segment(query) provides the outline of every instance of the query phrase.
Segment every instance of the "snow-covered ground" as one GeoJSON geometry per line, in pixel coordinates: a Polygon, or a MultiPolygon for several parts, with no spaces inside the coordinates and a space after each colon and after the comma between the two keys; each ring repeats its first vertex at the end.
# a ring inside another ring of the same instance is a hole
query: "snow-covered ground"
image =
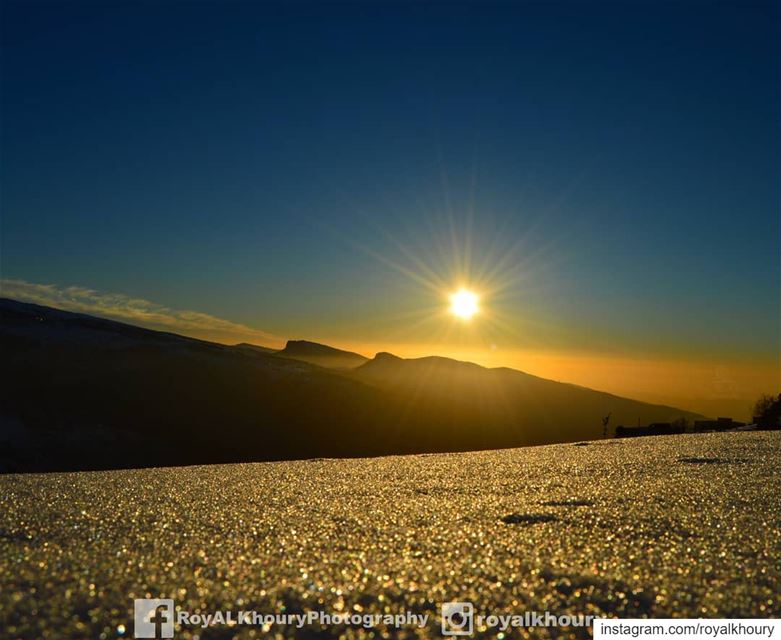
{"type": "MultiPolygon", "coordinates": [[[[444,601],[470,600],[477,613],[543,612],[616,616],[765,617],[781,615],[781,433],[753,432],[655,437],[458,454],[28,475],[0,476],[0,636],[17,638],[108,638],[132,635],[133,597],[171,597],[182,610],[209,612],[224,609],[298,613],[313,610],[369,613],[409,611],[431,615],[427,627],[388,631],[392,635],[440,637],[439,606],[444,601]]],[[[367,636],[372,632],[348,625],[311,628],[242,626],[178,629],[176,637],[201,638],[288,636],[367,636]]],[[[586,629],[525,630],[526,635],[586,637],[586,629]]],[[[495,631],[477,628],[476,635],[495,636],[495,631]]]]}

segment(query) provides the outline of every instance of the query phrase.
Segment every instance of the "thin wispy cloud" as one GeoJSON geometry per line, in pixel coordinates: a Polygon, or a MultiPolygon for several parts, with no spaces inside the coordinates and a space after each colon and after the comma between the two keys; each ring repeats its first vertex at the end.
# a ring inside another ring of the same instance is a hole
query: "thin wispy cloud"
{"type": "Polygon", "coordinates": [[[65,310],[96,315],[156,329],[162,329],[199,338],[224,342],[250,342],[270,346],[280,345],[284,339],[267,332],[204,313],[191,310],[176,310],[144,299],[131,297],[123,294],[101,292],[93,289],[77,286],[62,287],[54,284],[33,283],[18,279],[2,278],[0,282],[0,292],[3,297],[54,307],[65,310]]]}

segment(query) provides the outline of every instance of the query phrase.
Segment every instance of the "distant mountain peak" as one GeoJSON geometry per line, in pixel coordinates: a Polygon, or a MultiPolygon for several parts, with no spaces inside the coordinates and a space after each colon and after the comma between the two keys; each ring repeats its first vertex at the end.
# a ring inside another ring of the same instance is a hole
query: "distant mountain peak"
{"type": "Polygon", "coordinates": [[[278,356],[304,361],[326,367],[333,368],[355,368],[367,362],[368,358],[359,354],[311,341],[297,339],[299,340],[289,340],[283,350],[277,352],[278,356]]]}
{"type": "Polygon", "coordinates": [[[441,356],[428,356],[416,358],[403,358],[388,352],[378,352],[374,359],[370,360],[364,365],[363,369],[371,368],[372,365],[379,364],[397,365],[407,367],[432,366],[457,368],[461,367],[473,369],[485,369],[485,367],[471,362],[463,361],[441,356]]]}
{"type": "Polygon", "coordinates": [[[375,356],[374,361],[385,361],[389,362],[396,361],[400,361],[403,359],[389,352],[378,352],[375,356]]]}
{"type": "Polygon", "coordinates": [[[302,339],[292,339],[287,341],[286,345],[283,351],[293,352],[296,351],[305,351],[308,353],[318,352],[327,353],[351,353],[324,344],[302,339]]]}

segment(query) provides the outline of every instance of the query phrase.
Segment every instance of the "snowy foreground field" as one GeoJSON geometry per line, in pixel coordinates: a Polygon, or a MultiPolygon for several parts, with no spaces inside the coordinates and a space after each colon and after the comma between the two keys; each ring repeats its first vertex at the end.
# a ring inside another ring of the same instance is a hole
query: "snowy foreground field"
{"type": "MultiPolygon", "coordinates": [[[[341,624],[327,627],[229,626],[177,628],[176,638],[208,638],[284,636],[311,637],[393,635],[440,637],[439,604],[452,600],[472,601],[476,614],[542,612],[630,617],[778,617],[781,613],[781,433],[757,432],[657,437],[460,454],[190,467],[119,471],[0,476],[0,636],[4,638],[112,638],[133,635],[134,597],[173,598],[178,608],[194,612],[255,610],[264,613],[337,612],[430,614],[425,628],[369,629],[341,624]]],[[[588,629],[535,629],[513,632],[513,636],[587,637],[588,629]]],[[[494,636],[496,631],[477,627],[474,635],[494,636]]]]}

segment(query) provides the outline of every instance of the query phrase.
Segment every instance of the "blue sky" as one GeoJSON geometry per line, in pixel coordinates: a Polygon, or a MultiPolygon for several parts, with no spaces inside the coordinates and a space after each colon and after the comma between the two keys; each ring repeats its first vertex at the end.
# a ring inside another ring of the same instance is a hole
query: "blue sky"
{"type": "Polygon", "coordinates": [[[279,335],[368,342],[472,343],[496,347],[759,358],[779,358],[779,114],[779,3],[642,3],[193,3],[5,2],[3,7],[2,118],[2,277],[117,293],[182,309],[193,309],[279,335]],[[500,273],[481,279],[497,324],[481,336],[459,330],[442,338],[437,322],[407,322],[440,304],[435,287],[478,280],[501,262],[500,273]]]}

